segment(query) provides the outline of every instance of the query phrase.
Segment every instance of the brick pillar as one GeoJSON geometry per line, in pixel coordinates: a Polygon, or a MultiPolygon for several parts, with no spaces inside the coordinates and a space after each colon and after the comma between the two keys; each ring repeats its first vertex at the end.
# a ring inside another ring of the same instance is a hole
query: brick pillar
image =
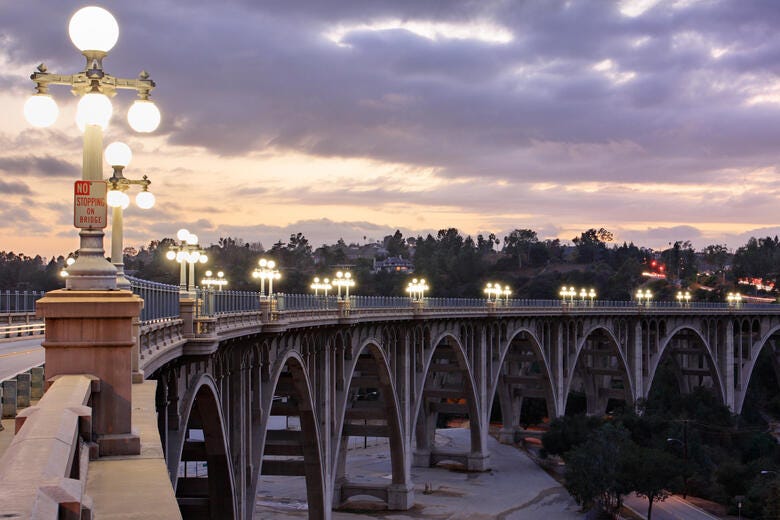
{"type": "Polygon", "coordinates": [[[93,420],[93,435],[98,443],[100,456],[136,454],[140,453],[140,438],[131,430],[131,352],[136,340],[133,336],[133,320],[138,318],[143,305],[143,300],[129,291],[123,290],[99,291],[85,290],[56,290],[48,293],[37,302],[37,315],[46,319],[45,338],[41,345],[45,348],[45,365],[48,382],[57,375],[68,374],[90,374],[100,379],[100,390],[92,396],[93,420]]]}

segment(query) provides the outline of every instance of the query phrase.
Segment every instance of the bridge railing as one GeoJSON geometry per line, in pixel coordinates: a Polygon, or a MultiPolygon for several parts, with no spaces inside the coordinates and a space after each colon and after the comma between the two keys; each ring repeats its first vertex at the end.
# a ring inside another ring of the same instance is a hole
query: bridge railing
{"type": "Polygon", "coordinates": [[[141,312],[140,321],[145,323],[167,319],[178,318],[180,314],[179,306],[180,292],[179,286],[150,281],[128,276],[131,286],[132,291],[144,300],[144,307],[141,312]]]}
{"type": "Polygon", "coordinates": [[[2,290],[0,293],[0,314],[21,313],[34,313],[36,301],[45,295],[45,291],[34,291],[2,290]]]}

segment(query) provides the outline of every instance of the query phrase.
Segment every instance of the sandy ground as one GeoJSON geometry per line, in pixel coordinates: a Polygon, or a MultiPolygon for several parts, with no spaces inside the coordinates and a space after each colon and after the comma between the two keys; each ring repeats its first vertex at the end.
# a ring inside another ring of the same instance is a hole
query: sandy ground
{"type": "MultiPolygon", "coordinates": [[[[511,446],[502,445],[490,437],[488,446],[491,456],[491,471],[479,473],[467,473],[452,467],[412,468],[412,480],[415,486],[415,505],[410,511],[370,511],[377,503],[355,497],[352,504],[360,512],[334,511],[334,520],[367,520],[372,519],[401,520],[421,519],[526,520],[564,520],[584,518],[577,505],[564,488],[542,470],[521,451],[511,446]],[[428,494],[424,493],[426,485],[433,491],[428,494]]],[[[261,477],[254,518],[258,520],[307,518],[304,477],[261,477]]],[[[385,445],[351,450],[348,456],[347,471],[351,481],[389,482],[390,465],[388,449],[385,445]]],[[[436,443],[442,447],[466,449],[468,433],[465,429],[446,429],[437,431],[436,443]]]]}

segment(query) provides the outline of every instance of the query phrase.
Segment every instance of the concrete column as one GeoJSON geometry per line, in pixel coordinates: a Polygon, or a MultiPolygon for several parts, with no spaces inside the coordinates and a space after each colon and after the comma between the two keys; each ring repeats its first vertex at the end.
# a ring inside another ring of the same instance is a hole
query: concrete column
{"type": "Polygon", "coordinates": [[[16,376],[17,382],[17,408],[26,408],[30,406],[30,392],[31,388],[30,381],[30,373],[21,373],[16,376]]]}
{"type": "Polygon", "coordinates": [[[489,347],[486,331],[486,326],[480,327],[479,344],[474,346],[478,349],[475,357],[477,367],[471,367],[476,379],[476,387],[478,414],[480,415],[476,418],[479,422],[479,447],[477,451],[473,451],[469,454],[468,459],[467,469],[482,471],[489,468],[489,452],[487,446],[490,410],[492,406],[492,402],[488,402],[492,396],[488,396],[487,383],[487,363],[489,347]]]}
{"type": "Polygon", "coordinates": [[[634,327],[633,350],[633,365],[634,391],[634,399],[635,403],[640,399],[645,397],[649,388],[645,389],[645,383],[643,375],[643,361],[644,357],[643,353],[641,321],[637,321],[634,327]]]}
{"type": "Polygon", "coordinates": [[[45,350],[46,376],[50,379],[61,374],[90,374],[100,379],[100,389],[92,396],[93,420],[93,434],[97,437],[100,456],[138,454],[140,450],[140,439],[131,426],[131,349],[135,343],[132,327],[133,319],[137,319],[143,306],[143,300],[129,291],[56,290],[48,293],[37,304],[37,315],[46,319],[45,340],[41,343],[45,350]]]}
{"type": "Polygon", "coordinates": [[[39,399],[43,396],[44,380],[44,367],[35,367],[30,370],[31,380],[31,399],[39,399]]]}
{"type": "MultiPolygon", "coordinates": [[[[251,517],[251,510],[245,510],[249,504],[244,504],[243,499],[245,495],[244,490],[247,486],[245,458],[245,433],[246,424],[245,405],[246,393],[248,389],[245,383],[245,371],[240,366],[240,361],[235,359],[231,360],[240,367],[229,374],[230,399],[228,403],[230,412],[225,425],[229,430],[225,433],[229,436],[230,448],[234,471],[234,480],[236,495],[239,500],[239,510],[244,510],[244,517],[248,512],[251,517]]],[[[233,351],[230,356],[238,357],[241,353],[233,351]]]]}
{"type": "MultiPolygon", "coordinates": [[[[734,338],[735,334],[733,324],[731,320],[727,319],[725,329],[725,338],[726,342],[723,362],[722,365],[722,376],[724,379],[723,383],[724,389],[725,403],[733,412],[735,408],[734,383],[734,338]]],[[[746,387],[740,391],[746,391],[746,387]]]]}
{"type": "Polygon", "coordinates": [[[2,396],[2,418],[15,418],[17,409],[17,384],[16,380],[8,380],[2,382],[3,395],[2,396]]]}
{"type": "Polygon", "coordinates": [[[267,323],[271,321],[271,299],[260,299],[260,306],[261,320],[263,323],[267,323]]]}
{"type": "Polygon", "coordinates": [[[556,356],[554,380],[557,398],[556,409],[557,418],[565,416],[565,409],[567,396],[565,391],[566,385],[566,378],[564,372],[564,359],[563,326],[560,320],[557,324],[557,331],[555,348],[556,356]]]}

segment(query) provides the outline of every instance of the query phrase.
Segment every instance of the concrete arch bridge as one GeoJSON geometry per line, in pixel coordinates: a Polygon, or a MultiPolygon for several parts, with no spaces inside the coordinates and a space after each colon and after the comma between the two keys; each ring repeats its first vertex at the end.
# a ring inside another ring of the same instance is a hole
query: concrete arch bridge
{"type": "Polygon", "coordinates": [[[471,471],[490,468],[487,440],[489,420],[494,401],[499,403],[503,420],[501,439],[510,440],[518,427],[524,400],[543,399],[550,417],[564,415],[570,390],[585,392],[588,414],[604,414],[611,399],[632,403],[647,396],[660,363],[671,363],[683,393],[699,386],[709,387],[732,411],[740,412],[758,354],[766,347],[779,359],[780,306],[677,305],[656,303],[646,307],[626,302],[562,305],[560,301],[496,304],[467,300],[412,305],[409,300],[340,302],[334,309],[296,307],[288,296],[286,310],[277,310],[270,301],[255,302],[256,309],[204,313],[196,300],[182,300],[178,318],[143,322],[140,332],[139,366],[147,378],[158,379],[157,404],[160,430],[171,480],[184,518],[252,518],[259,479],[269,476],[305,476],[309,518],[330,518],[331,510],[355,495],[377,496],[389,509],[406,510],[413,504],[412,465],[432,466],[444,460],[459,462],[471,471]],[[347,472],[346,447],[350,436],[387,437],[392,471],[386,483],[362,482],[347,472]],[[470,446],[461,453],[440,451],[432,442],[437,423],[450,416],[469,418],[470,446]],[[182,462],[206,462],[207,474],[194,476],[181,472],[182,462]],[[294,429],[281,428],[278,418],[293,419],[294,429]]]}

